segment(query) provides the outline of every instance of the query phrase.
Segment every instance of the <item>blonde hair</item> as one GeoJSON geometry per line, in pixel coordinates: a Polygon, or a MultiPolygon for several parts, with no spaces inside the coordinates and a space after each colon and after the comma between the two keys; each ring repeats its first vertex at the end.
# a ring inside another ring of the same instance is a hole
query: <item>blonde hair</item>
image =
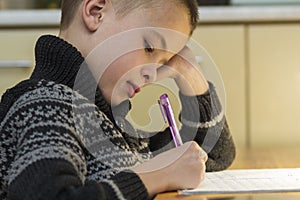
{"type": "MultiPolygon", "coordinates": [[[[171,5],[177,3],[181,4],[182,5],[187,9],[188,13],[190,16],[190,24],[193,32],[199,20],[198,9],[198,5],[196,0],[169,0],[165,1],[159,0],[111,0],[116,11],[118,17],[123,17],[127,15],[129,12],[138,8],[151,8],[155,7],[159,8],[159,6],[163,3],[169,4],[171,5]]],[[[80,5],[84,0],[62,0],[61,7],[62,11],[61,24],[61,29],[63,30],[68,28],[72,21],[76,12],[77,12],[80,5]]]]}

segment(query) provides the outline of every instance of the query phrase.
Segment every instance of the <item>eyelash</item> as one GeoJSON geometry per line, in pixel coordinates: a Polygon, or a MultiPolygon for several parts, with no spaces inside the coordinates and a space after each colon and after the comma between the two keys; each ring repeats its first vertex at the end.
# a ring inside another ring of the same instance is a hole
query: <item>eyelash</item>
{"type": "Polygon", "coordinates": [[[145,49],[144,47],[145,51],[145,52],[150,53],[151,53],[155,50],[154,49],[151,45],[152,44],[149,44],[145,39],[144,41],[145,49]]]}

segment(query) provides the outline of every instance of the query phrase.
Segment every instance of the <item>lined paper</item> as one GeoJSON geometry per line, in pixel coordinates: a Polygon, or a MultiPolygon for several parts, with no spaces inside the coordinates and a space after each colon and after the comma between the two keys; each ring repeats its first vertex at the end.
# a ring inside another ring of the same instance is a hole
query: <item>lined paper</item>
{"type": "Polygon", "coordinates": [[[182,190],[178,192],[183,195],[200,194],[224,194],[228,193],[232,194],[237,193],[253,193],[276,192],[300,192],[300,167],[295,169],[267,169],[251,170],[227,170],[219,172],[206,173],[205,179],[198,188],[191,190],[182,190]]]}

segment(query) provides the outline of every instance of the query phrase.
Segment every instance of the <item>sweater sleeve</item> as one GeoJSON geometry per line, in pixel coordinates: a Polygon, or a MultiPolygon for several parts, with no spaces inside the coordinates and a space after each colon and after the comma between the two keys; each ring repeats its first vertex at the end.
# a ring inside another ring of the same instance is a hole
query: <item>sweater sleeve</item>
{"type": "Polygon", "coordinates": [[[137,174],[130,171],[123,171],[98,181],[92,180],[87,178],[87,155],[88,153],[76,132],[76,127],[70,113],[73,105],[67,101],[60,101],[61,99],[55,98],[49,94],[49,90],[37,90],[20,98],[24,100],[14,104],[3,123],[1,135],[13,135],[10,145],[12,145],[14,157],[10,163],[6,163],[8,171],[7,178],[7,186],[8,199],[15,200],[51,200],[55,199],[60,200],[81,200],[130,199],[147,199],[148,195],[147,190],[137,174]],[[45,93],[47,98],[41,98],[45,93]]]}
{"type": "Polygon", "coordinates": [[[137,175],[131,172],[121,172],[117,174],[110,180],[99,182],[91,180],[87,180],[83,183],[78,177],[77,172],[71,164],[63,160],[60,160],[44,160],[37,162],[26,168],[9,187],[8,195],[8,199],[15,200],[36,200],[40,199],[47,200],[51,200],[55,199],[60,200],[95,200],[118,199],[147,199],[146,191],[141,181],[137,175]]]}
{"type": "MultiPolygon", "coordinates": [[[[182,110],[180,116],[180,120],[182,124],[180,132],[183,142],[192,141],[196,141],[208,154],[208,159],[206,166],[207,171],[216,171],[223,170],[229,167],[235,158],[235,146],[220,102],[214,87],[210,82],[209,84],[209,91],[205,94],[197,96],[185,96],[180,93],[180,98],[182,106],[182,110]]],[[[164,149],[164,146],[169,146],[173,143],[169,129],[164,130],[166,131],[157,134],[150,139],[150,147],[153,152],[160,148],[164,149]]]]}
{"type": "Polygon", "coordinates": [[[131,172],[121,172],[113,177],[112,180],[104,181],[100,183],[92,180],[86,181],[82,183],[76,174],[76,172],[73,167],[69,163],[62,160],[44,160],[33,164],[21,173],[15,181],[9,186],[8,199],[15,200],[21,199],[24,200],[34,200],[36,199],[51,200],[55,199],[60,200],[94,200],[117,199],[148,199],[141,181],[138,176],[131,172]],[[119,194],[116,192],[123,192],[119,194]]]}

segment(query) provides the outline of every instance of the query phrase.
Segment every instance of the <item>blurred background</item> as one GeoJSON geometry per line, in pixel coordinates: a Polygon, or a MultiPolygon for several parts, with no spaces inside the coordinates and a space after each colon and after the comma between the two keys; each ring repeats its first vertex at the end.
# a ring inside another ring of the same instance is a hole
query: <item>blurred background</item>
{"type": "MultiPolygon", "coordinates": [[[[300,0],[198,0],[201,21],[196,29],[192,38],[204,47],[216,64],[223,79],[226,91],[226,100],[225,104],[228,121],[235,141],[238,147],[242,148],[251,147],[284,147],[299,146],[300,142],[300,81],[300,0]]],[[[34,67],[34,45],[38,37],[43,34],[58,34],[60,14],[59,10],[60,0],[0,0],[0,95],[4,93],[6,89],[29,76],[34,67]]],[[[134,106],[131,118],[142,126],[148,125],[150,119],[144,116],[145,113],[140,110],[147,103],[151,104],[157,100],[147,89],[135,98],[143,101],[143,105],[134,106]]],[[[204,68],[211,68],[210,63],[200,59],[200,65],[204,68]]]]}
{"type": "Polygon", "coordinates": [[[59,8],[61,0],[0,0],[0,7],[3,9],[48,9],[59,8]]]}

